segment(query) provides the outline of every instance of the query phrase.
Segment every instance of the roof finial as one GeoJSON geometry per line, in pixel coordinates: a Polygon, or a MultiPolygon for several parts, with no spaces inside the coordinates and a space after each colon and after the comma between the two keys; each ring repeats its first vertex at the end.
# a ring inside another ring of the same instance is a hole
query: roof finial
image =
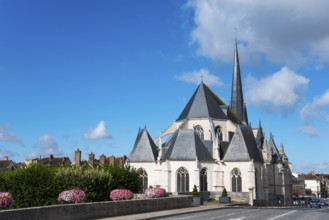
{"type": "Polygon", "coordinates": [[[204,77],[203,73],[201,73],[201,83],[203,83],[203,79],[204,77]]]}

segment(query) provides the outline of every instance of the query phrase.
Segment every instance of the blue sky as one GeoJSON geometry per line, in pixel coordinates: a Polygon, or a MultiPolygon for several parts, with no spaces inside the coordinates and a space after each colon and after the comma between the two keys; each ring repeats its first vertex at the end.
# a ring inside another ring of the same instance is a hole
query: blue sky
{"type": "Polygon", "coordinates": [[[74,150],[80,147],[84,160],[91,151],[98,157],[103,153],[107,155],[128,155],[132,149],[139,127],[146,126],[152,137],[156,137],[178,117],[200,82],[203,73],[205,83],[225,102],[229,104],[233,65],[234,33],[236,27],[244,92],[250,122],[256,128],[260,119],[267,136],[272,132],[278,146],[282,143],[295,171],[307,172],[311,170],[321,173],[329,173],[329,83],[329,30],[327,26],[329,1],[318,0],[316,4],[311,0],[271,1],[254,0],[246,1],[189,1],[115,0],[109,1],[65,0],[30,0],[0,0],[0,157],[7,156],[17,162],[36,157],[49,155],[73,157],[74,150]]]}

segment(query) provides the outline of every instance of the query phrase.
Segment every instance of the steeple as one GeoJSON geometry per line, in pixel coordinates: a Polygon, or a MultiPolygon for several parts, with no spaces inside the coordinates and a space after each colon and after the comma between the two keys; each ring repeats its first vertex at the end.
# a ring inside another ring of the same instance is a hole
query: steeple
{"type": "Polygon", "coordinates": [[[234,59],[234,63],[233,76],[232,83],[231,104],[231,108],[242,121],[244,124],[248,125],[247,111],[245,105],[243,97],[242,85],[241,80],[240,68],[238,52],[236,36],[235,38],[235,44],[234,59]]]}

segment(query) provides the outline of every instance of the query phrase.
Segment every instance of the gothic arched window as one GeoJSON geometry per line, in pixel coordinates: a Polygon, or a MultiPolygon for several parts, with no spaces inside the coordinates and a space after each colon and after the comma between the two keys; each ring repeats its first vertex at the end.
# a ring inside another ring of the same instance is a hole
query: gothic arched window
{"type": "Polygon", "coordinates": [[[207,191],[207,170],[208,169],[204,168],[200,171],[200,191],[207,191]]]}
{"type": "Polygon", "coordinates": [[[204,132],[203,128],[199,125],[195,125],[197,126],[194,126],[194,129],[196,133],[197,133],[201,140],[204,140],[204,132]]]}
{"type": "Polygon", "coordinates": [[[218,140],[221,141],[222,141],[223,137],[222,131],[220,126],[216,126],[215,131],[216,137],[218,137],[218,140]]]}
{"type": "Polygon", "coordinates": [[[139,168],[138,170],[138,174],[139,172],[141,179],[142,177],[142,183],[140,187],[140,191],[143,192],[148,188],[148,177],[147,173],[143,168],[139,168]]]}
{"type": "Polygon", "coordinates": [[[184,167],[180,167],[177,171],[176,175],[177,185],[177,192],[189,192],[189,174],[188,172],[184,167]]]}
{"type": "Polygon", "coordinates": [[[231,173],[232,185],[232,192],[242,192],[242,182],[241,173],[239,169],[238,168],[234,168],[231,173]]]}

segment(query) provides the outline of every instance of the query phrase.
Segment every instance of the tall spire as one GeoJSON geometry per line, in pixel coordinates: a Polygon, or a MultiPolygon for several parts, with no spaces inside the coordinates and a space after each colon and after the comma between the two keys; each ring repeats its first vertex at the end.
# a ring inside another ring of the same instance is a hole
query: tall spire
{"type": "Polygon", "coordinates": [[[237,115],[243,123],[248,125],[248,122],[247,113],[243,97],[242,85],[241,80],[240,68],[238,52],[236,34],[235,35],[235,43],[234,60],[234,64],[233,75],[232,84],[231,103],[231,107],[232,109],[237,115]]]}

